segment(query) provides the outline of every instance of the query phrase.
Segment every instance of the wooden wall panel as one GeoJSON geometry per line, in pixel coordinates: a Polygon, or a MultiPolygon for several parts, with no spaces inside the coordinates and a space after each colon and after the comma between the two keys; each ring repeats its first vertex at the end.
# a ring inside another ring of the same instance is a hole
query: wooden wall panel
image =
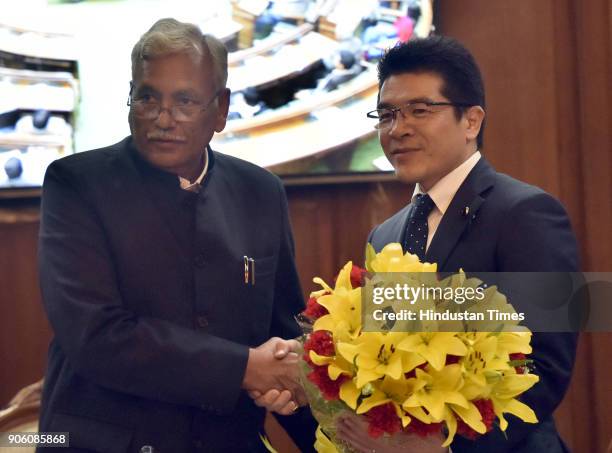
{"type": "Polygon", "coordinates": [[[0,407],[21,388],[40,379],[44,374],[46,363],[46,353],[51,333],[49,325],[43,312],[38,284],[36,249],[38,230],[38,216],[37,209],[3,209],[0,205],[0,407]]]}
{"type": "Polygon", "coordinates": [[[612,148],[610,136],[612,128],[612,63],[611,26],[612,2],[608,0],[584,0],[578,3],[576,11],[577,23],[578,84],[579,96],[577,131],[580,137],[579,151],[583,157],[582,178],[584,185],[585,222],[588,233],[585,242],[588,252],[587,261],[591,269],[612,271],[612,242],[610,238],[612,219],[612,148]]]}
{"type": "Polygon", "coordinates": [[[412,188],[394,181],[385,183],[368,183],[313,186],[291,186],[286,188],[290,202],[290,211],[296,244],[296,253],[298,257],[300,274],[303,289],[306,294],[319,287],[311,282],[314,276],[319,276],[329,282],[343,265],[350,260],[363,266],[366,237],[372,228],[407,203],[412,193],[412,188]]]}
{"type": "MultiPolygon", "coordinates": [[[[574,33],[567,33],[572,29],[575,16],[573,0],[558,0],[556,8],[552,8],[555,28],[553,38],[555,52],[554,56],[555,60],[554,73],[558,90],[555,96],[557,119],[556,127],[558,160],[560,163],[558,177],[560,188],[558,195],[564,203],[569,214],[578,237],[583,238],[585,234],[584,224],[585,212],[583,200],[582,171],[582,157],[579,148],[580,139],[577,129],[578,113],[576,107],[579,103],[578,81],[577,76],[576,37],[574,33]]],[[[586,255],[586,245],[582,240],[582,256],[586,255]]]]}
{"type": "MultiPolygon", "coordinates": [[[[578,136],[577,150],[581,160],[573,178],[581,180],[580,201],[582,208],[583,231],[581,235],[585,270],[612,272],[612,242],[609,237],[612,232],[612,141],[610,133],[612,124],[612,2],[608,0],[582,0],[570,4],[571,12],[575,19],[571,29],[575,42],[575,67],[577,100],[572,117],[574,124],[571,130],[578,136]]],[[[577,402],[571,408],[583,417],[574,423],[574,433],[580,440],[573,445],[578,449],[587,444],[591,451],[604,451],[612,439],[612,364],[609,359],[612,340],[610,332],[587,335],[589,354],[577,362],[587,368],[587,378],[571,388],[577,402]]]]}
{"type": "Polygon", "coordinates": [[[438,1],[439,30],[462,41],[473,53],[480,65],[484,77],[487,96],[487,118],[484,153],[498,170],[520,177],[526,181],[540,186],[554,194],[559,194],[559,188],[556,127],[556,95],[554,47],[549,44],[554,41],[553,1],[533,1],[492,2],[484,0],[468,0],[460,2],[438,1]]]}

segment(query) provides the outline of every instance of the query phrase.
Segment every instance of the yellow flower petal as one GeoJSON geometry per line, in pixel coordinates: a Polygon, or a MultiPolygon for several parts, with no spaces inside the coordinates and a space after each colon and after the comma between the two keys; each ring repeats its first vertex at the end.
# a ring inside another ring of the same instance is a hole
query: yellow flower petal
{"type": "Polygon", "coordinates": [[[530,423],[537,423],[537,416],[533,410],[523,403],[515,399],[507,400],[500,400],[494,397],[492,399],[494,411],[500,422],[500,428],[503,432],[507,429],[508,423],[504,416],[504,413],[511,413],[524,421],[530,423]]]}
{"type": "Polygon", "coordinates": [[[313,331],[324,330],[331,331],[333,332],[336,326],[336,323],[331,315],[328,314],[321,317],[316,320],[313,326],[313,331]]]}
{"type": "Polygon", "coordinates": [[[351,372],[350,368],[346,367],[344,363],[340,360],[336,360],[335,362],[331,363],[328,368],[328,373],[329,377],[333,380],[337,380],[340,375],[346,375],[351,376],[351,372]]]}
{"type": "Polygon", "coordinates": [[[481,414],[477,407],[472,403],[469,403],[468,407],[452,406],[452,410],[469,426],[477,432],[483,435],[486,431],[486,425],[483,423],[481,414]]]}
{"type": "Polygon", "coordinates": [[[422,407],[406,407],[402,406],[407,413],[421,421],[428,424],[433,422],[433,421],[432,417],[425,412],[422,407]]]}
{"type": "Polygon", "coordinates": [[[353,380],[348,380],[340,386],[339,396],[341,400],[345,402],[351,409],[355,410],[357,406],[357,401],[361,394],[360,390],[358,389],[353,380]]]}
{"type": "Polygon", "coordinates": [[[312,361],[315,365],[322,366],[330,364],[334,359],[334,357],[318,355],[315,351],[311,350],[309,352],[309,356],[312,361]]]}
{"type": "Polygon", "coordinates": [[[274,449],[269,440],[265,435],[263,435],[260,433],[259,435],[260,439],[264,445],[265,448],[271,453],[278,453],[276,449],[274,449]]]}
{"type": "Polygon", "coordinates": [[[402,362],[402,358],[400,354],[396,354],[392,356],[386,369],[386,374],[393,379],[399,379],[403,375],[402,362]]]}
{"type": "Polygon", "coordinates": [[[457,421],[455,416],[450,412],[452,411],[447,410],[445,416],[446,414],[445,420],[448,431],[448,435],[445,441],[441,446],[445,448],[449,446],[452,442],[456,433],[457,427],[457,421]]]}
{"type": "Polygon", "coordinates": [[[325,281],[324,281],[319,277],[315,277],[314,279],[313,277],[313,282],[318,284],[323,287],[323,292],[331,292],[333,291],[331,287],[329,287],[325,281]]]}
{"type": "Polygon", "coordinates": [[[416,353],[409,352],[402,355],[403,367],[403,371],[406,373],[411,371],[418,366],[426,362],[426,361],[423,357],[416,353]]]}
{"type": "Polygon", "coordinates": [[[364,370],[358,369],[356,373],[356,383],[357,387],[361,388],[368,383],[372,382],[380,378],[382,376],[374,370],[364,370]]]}
{"type": "Polygon", "coordinates": [[[384,393],[379,391],[375,391],[370,397],[364,399],[357,409],[357,414],[361,414],[365,413],[374,407],[382,405],[387,403],[391,401],[391,399],[387,397],[384,393]]]}
{"type": "Polygon", "coordinates": [[[512,374],[508,375],[505,375],[501,381],[497,384],[495,386],[493,390],[494,394],[497,398],[506,399],[513,398],[525,392],[539,381],[539,376],[532,374],[512,374]]]}
{"type": "Polygon", "coordinates": [[[330,439],[323,433],[320,424],[316,431],[316,440],[314,446],[315,450],[319,453],[339,453],[338,451],[330,439]]]}
{"type": "Polygon", "coordinates": [[[538,421],[537,417],[535,413],[530,407],[523,403],[515,399],[509,401],[505,408],[504,412],[513,414],[522,420],[527,423],[537,423],[538,421]]]}

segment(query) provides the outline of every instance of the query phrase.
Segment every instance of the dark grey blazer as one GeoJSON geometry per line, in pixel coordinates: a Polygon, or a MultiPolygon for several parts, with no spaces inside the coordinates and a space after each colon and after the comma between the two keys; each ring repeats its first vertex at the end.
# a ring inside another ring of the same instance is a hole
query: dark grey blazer
{"type": "MultiPolygon", "coordinates": [[[[209,171],[199,194],[181,191],[176,176],[154,168],[139,157],[129,137],[115,145],[58,160],[49,167],[44,181],[39,251],[40,277],[44,305],[55,334],[50,348],[40,424],[40,431],[69,431],[71,447],[100,452],[137,452],[144,446],[152,446],[154,452],[229,451],[244,452],[262,450],[258,432],[262,430],[264,414],[240,388],[250,346],[257,346],[272,336],[291,338],[300,335],[293,317],[304,305],[293,259],[294,251],[284,191],[280,180],[262,168],[209,150],[209,171]],[[244,284],[243,256],[255,258],[255,285],[244,284]]],[[[307,409],[295,417],[279,417],[305,450],[314,443],[314,423],[307,409]]]]}
{"type": "MultiPolygon", "coordinates": [[[[461,268],[467,272],[572,272],[578,270],[578,247],[566,212],[558,201],[540,189],[496,172],[483,157],[470,173],[455,195],[438,228],[426,253],[426,261],[438,263],[438,270],[445,272],[456,272],[461,268]],[[465,215],[467,206],[470,212],[465,215]]],[[[577,338],[575,334],[537,333],[532,339],[536,372],[542,380],[523,396],[523,401],[534,409],[540,421],[538,425],[525,424],[513,418],[505,436],[497,429],[474,442],[457,437],[452,446],[453,453],[474,452],[516,453],[547,452],[562,452],[566,450],[555,428],[552,413],[562,399],[569,384],[574,361],[577,338]]],[[[378,252],[389,242],[403,243],[407,222],[414,206],[410,204],[372,231],[368,240],[378,252]]]]}

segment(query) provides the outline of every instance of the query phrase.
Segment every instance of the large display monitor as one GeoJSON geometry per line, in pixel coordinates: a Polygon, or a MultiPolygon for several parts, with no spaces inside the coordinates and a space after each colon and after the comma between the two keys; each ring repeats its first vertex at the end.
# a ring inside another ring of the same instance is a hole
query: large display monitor
{"type": "Polygon", "coordinates": [[[386,48],[399,41],[432,33],[432,0],[386,1],[355,0],[270,2],[261,0],[217,1],[209,8],[194,0],[124,0],[68,1],[14,0],[15,7],[0,20],[0,197],[38,194],[47,165],[55,158],[112,144],[129,134],[126,103],[131,75],[130,50],[138,38],[157,18],[170,16],[199,25],[201,29],[222,39],[230,51],[228,84],[232,91],[230,114],[226,129],[212,139],[213,148],[268,168],[289,183],[310,183],[389,178],[392,168],[380,149],[372,122],[364,114],[376,107],[377,84],[376,63],[386,48]]]}

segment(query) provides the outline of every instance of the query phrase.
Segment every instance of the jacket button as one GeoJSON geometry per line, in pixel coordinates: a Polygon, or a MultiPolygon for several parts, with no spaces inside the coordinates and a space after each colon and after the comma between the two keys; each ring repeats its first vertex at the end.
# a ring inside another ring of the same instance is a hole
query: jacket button
{"type": "Polygon", "coordinates": [[[142,446],[140,450],[140,453],[155,453],[155,449],[152,446],[148,445],[144,445],[146,446],[142,446]]]}
{"type": "Polygon", "coordinates": [[[194,264],[195,266],[200,268],[204,267],[205,263],[205,257],[203,253],[200,253],[194,257],[194,264]]]}
{"type": "Polygon", "coordinates": [[[204,316],[198,316],[196,319],[197,325],[202,328],[207,327],[208,325],[208,321],[206,317],[204,316]]]}

